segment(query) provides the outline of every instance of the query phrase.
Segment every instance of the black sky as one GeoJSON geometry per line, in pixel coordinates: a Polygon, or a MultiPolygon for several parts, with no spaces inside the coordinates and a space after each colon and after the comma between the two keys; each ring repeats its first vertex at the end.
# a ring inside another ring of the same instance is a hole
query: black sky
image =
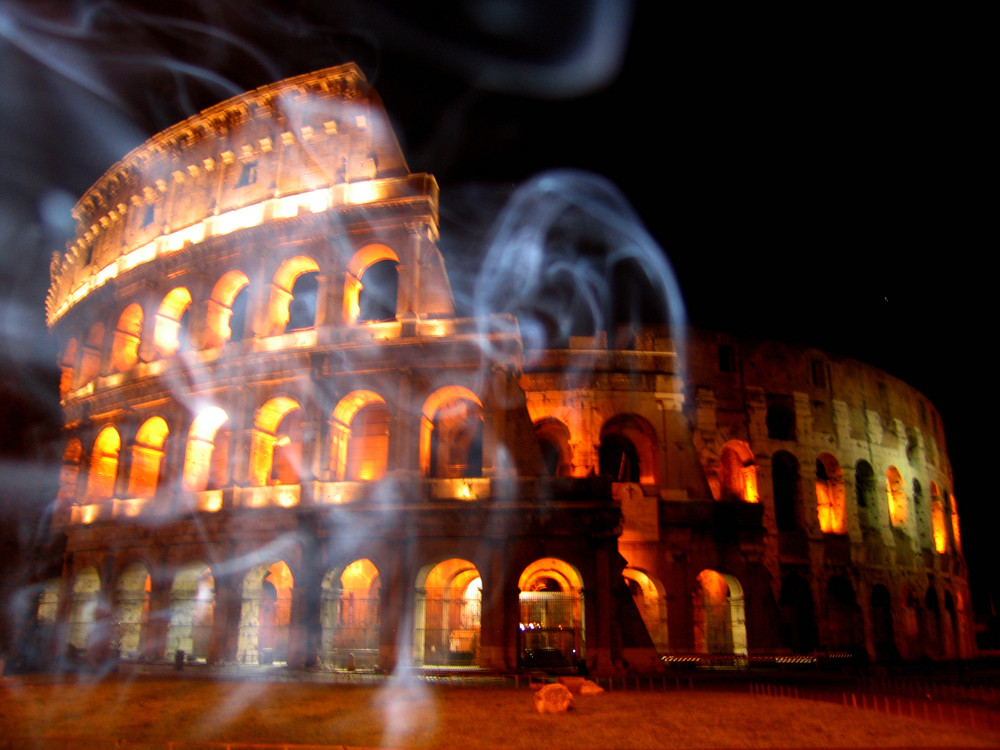
{"type": "Polygon", "coordinates": [[[480,251],[490,223],[513,187],[545,170],[571,168],[603,175],[624,193],[677,270],[693,323],[741,334],[798,341],[871,362],[921,388],[943,413],[979,608],[992,589],[989,538],[997,517],[985,478],[990,459],[992,286],[987,260],[985,173],[996,155],[985,148],[985,108],[975,19],[812,12],[774,15],[665,11],[659,3],[580,2],[419,4],[382,2],[10,2],[0,9],[0,255],[3,264],[0,357],[4,370],[4,455],[21,453],[23,429],[39,442],[47,424],[58,423],[52,345],[45,339],[42,311],[49,259],[71,228],[65,210],[108,166],[151,134],[232,94],[285,77],[354,59],[383,96],[412,170],[432,172],[441,184],[443,247],[453,265],[480,251]]]}

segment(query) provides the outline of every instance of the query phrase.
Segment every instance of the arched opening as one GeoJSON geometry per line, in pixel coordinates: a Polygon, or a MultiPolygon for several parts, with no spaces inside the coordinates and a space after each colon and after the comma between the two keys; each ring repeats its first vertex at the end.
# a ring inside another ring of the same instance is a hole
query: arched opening
{"type": "Polygon", "coordinates": [[[357,251],[348,264],[343,297],[343,320],[348,326],[359,322],[388,320],[395,319],[398,293],[398,256],[391,248],[380,244],[371,244],[357,251]]]}
{"type": "Polygon", "coordinates": [[[304,414],[298,403],[286,396],[272,398],[260,408],[255,416],[251,445],[250,477],[253,486],[261,486],[299,483],[302,469],[302,444],[304,425],[304,414]]]}
{"type": "Polygon", "coordinates": [[[149,622],[150,606],[151,578],[145,565],[137,562],[130,565],[119,576],[115,599],[115,624],[116,630],[115,639],[119,655],[123,658],[134,659],[145,655],[144,646],[145,633],[149,622]]]}
{"type": "Polygon", "coordinates": [[[920,635],[925,655],[937,658],[943,656],[942,641],[942,626],[938,595],[931,586],[926,593],[924,604],[925,617],[923,618],[924,632],[920,635]]]}
{"type": "Polygon", "coordinates": [[[317,305],[319,267],[315,260],[306,256],[295,256],[282,262],[275,274],[271,287],[271,294],[268,309],[271,335],[281,334],[288,330],[312,328],[315,324],[317,305]],[[299,278],[306,276],[299,285],[299,278]],[[298,293],[298,301],[292,305],[298,293]],[[294,312],[295,319],[291,320],[294,312]]]}
{"type": "Polygon", "coordinates": [[[65,398],[73,388],[74,384],[74,371],[78,354],[79,344],[77,338],[71,338],[68,342],[63,352],[60,362],[60,381],[59,390],[61,398],[65,398]]]}
{"type": "Polygon", "coordinates": [[[81,440],[72,437],[68,442],[64,452],[60,476],[57,505],[63,509],[68,508],[76,503],[77,499],[79,471],[83,455],[81,440]]]}
{"type": "Polygon", "coordinates": [[[483,458],[483,433],[484,419],[482,403],[476,395],[468,389],[461,386],[448,386],[435,391],[426,401],[422,410],[420,452],[422,473],[426,476],[437,478],[475,477],[482,476],[483,458]]]}
{"type": "Polygon", "coordinates": [[[955,549],[960,553],[962,549],[959,516],[957,509],[957,502],[955,497],[952,493],[944,492],[946,503],[946,512],[950,519],[949,527],[952,533],[951,541],[955,549]]]}
{"type": "Polygon", "coordinates": [[[893,526],[902,526],[906,524],[908,517],[908,503],[903,479],[901,474],[895,466],[890,466],[886,473],[887,482],[886,486],[890,519],[893,526]]]}
{"type": "Polygon", "coordinates": [[[599,459],[599,471],[602,476],[610,477],[613,481],[655,483],[655,473],[657,440],[655,431],[647,421],[638,415],[628,414],[620,414],[610,419],[603,425],[600,438],[599,459]]]}
{"type": "Polygon", "coordinates": [[[475,565],[464,559],[449,559],[421,571],[417,578],[414,647],[414,664],[422,666],[475,666],[479,659],[482,600],[482,578],[475,565]]]}
{"type": "Polygon", "coordinates": [[[245,576],[242,589],[242,602],[238,640],[238,662],[248,664],[263,664],[282,663],[287,662],[292,598],[294,583],[291,571],[285,562],[279,561],[269,566],[265,564],[256,566],[245,576]]]}
{"type": "Polygon", "coordinates": [[[748,652],[745,621],[745,607],[742,587],[735,577],[707,569],[700,572],[697,578],[693,598],[694,644],[697,652],[707,654],[726,654],[746,656],[748,652]]]}
{"type": "Polygon", "coordinates": [[[156,314],[156,321],[153,334],[154,346],[157,355],[163,358],[170,357],[178,352],[189,348],[188,329],[189,310],[192,300],[189,290],[183,287],[177,287],[170,291],[164,298],[156,314]]]}
{"type": "Polygon", "coordinates": [[[578,570],[574,566],[555,558],[542,558],[527,566],[518,581],[520,614],[519,633],[519,665],[528,668],[575,667],[585,659],[585,632],[583,582],[578,570]]]}
{"type": "Polygon", "coordinates": [[[543,461],[543,468],[547,476],[572,476],[572,453],[570,445],[570,431],[562,422],[554,418],[544,418],[535,423],[535,433],[541,449],[543,461]]]}
{"type": "Polygon", "coordinates": [[[151,498],[155,496],[159,484],[162,460],[164,455],[164,444],[169,432],[166,422],[160,417],[156,416],[145,421],[139,428],[132,450],[132,460],[128,492],[130,498],[151,498]]]}
{"type": "Polygon", "coordinates": [[[665,592],[661,583],[643,571],[632,567],[626,567],[623,571],[623,576],[637,608],[658,653],[666,653],[668,648],[668,626],[665,592]]]}
{"type": "Polygon", "coordinates": [[[398,263],[388,259],[374,263],[363,272],[359,294],[359,312],[357,322],[394,320],[396,316],[398,289],[398,263]]]}
{"type": "Polygon", "coordinates": [[[184,565],[176,574],[171,588],[170,617],[166,640],[166,654],[168,658],[175,657],[177,651],[182,650],[188,660],[206,661],[209,657],[211,635],[214,622],[215,596],[215,583],[210,568],[200,561],[184,565]]]}
{"type": "Polygon", "coordinates": [[[825,533],[838,534],[847,533],[846,495],[844,485],[843,471],[837,459],[831,453],[822,453],[816,459],[816,491],[818,520],[821,531],[825,533]]]}
{"type": "Polygon", "coordinates": [[[115,488],[121,444],[119,433],[114,427],[109,425],[103,428],[96,439],[92,450],[86,497],[89,502],[96,502],[110,499],[115,496],[115,488]]]}
{"type": "Polygon", "coordinates": [[[127,306],[119,318],[113,338],[112,349],[112,367],[117,373],[126,371],[135,365],[138,359],[138,349],[140,344],[144,315],[143,308],[138,304],[134,303],[127,306]]]}
{"type": "Polygon", "coordinates": [[[777,451],[772,458],[772,482],[776,523],[779,531],[794,531],[800,529],[800,474],[798,461],[792,454],[785,451],[777,451]]]}
{"type": "Polygon", "coordinates": [[[811,590],[807,580],[792,572],[783,579],[779,598],[780,628],[779,633],[782,646],[798,653],[808,653],[816,649],[818,638],[811,590]]]}
{"type": "Polygon", "coordinates": [[[191,493],[223,487],[228,482],[228,470],[230,437],[229,420],[227,413],[219,407],[207,407],[201,411],[193,421],[189,433],[186,449],[183,476],[183,488],[191,493]]]}
{"type": "Polygon", "coordinates": [[[213,288],[208,305],[205,336],[205,347],[212,348],[220,346],[228,341],[240,342],[244,336],[246,310],[249,286],[249,279],[246,274],[238,270],[231,270],[222,276],[213,288]]]}
{"type": "Polygon", "coordinates": [[[98,625],[101,615],[98,610],[101,586],[97,571],[92,565],[82,569],[76,574],[72,587],[72,598],[69,615],[68,643],[71,648],[83,651],[98,647],[102,638],[98,625]]]}
{"type": "Polygon", "coordinates": [[[315,326],[317,310],[318,292],[318,272],[306,272],[298,276],[291,291],[292,298],[289,304],[289,319],[285,330],[292,331],[309,329],[315,326]]]}
{"type": "Polygon", "coordinates": [[[883,584],[877,584],[872,588],[871,601],[872,635],[876,661],[881,662],[898,660],[898,652],[895,644],[891,602],[891,598],[888,590],[883,584]]]}
{"type": "Polygon", "coordinates": [[[718,468],[715,476],[708,476],[709,484],[714,496],[718,500],[729,501],[758,502],[759,498],[755,460],[749,447],[744,441],[729,441],[724,445],[719,457],[718,468]]]}
{"type": "Polygon", "coordinates": [[[84,385],[94,380],[100,373],[101,360],[105,331],[103,323],[96,323],[90,329],[86,338],[80,364],[80,385],[84,385]]]}
{"type": "Polygon", "coordinates": [[[944,610],[941,628],[942,642],[945,656],[949,659],[954,659],[957,655],[956,622],[957,622],[954,600],[950,591],[946,590],[944,594],[944,610]]]}
{"type": "Polygon", "coordinates": [[[862,525],[870,529],[878,528],[878,509],[876,485],[873,467],[866,461],[860,460],[856,463],[855,470],[856,498],[860,510],[859,514],[862,525]]]}
{"type": "Polygon", "coordinates": [[[381,581],[378,569],[368,558],[352,561],[340,571],[335,570],[327,573],[322,582],[320,619],[321,628],[320,665],[328,669],[373,669],[378,666],[379,646],[381,581]]]}
{"type": "Polygon", "coordinates": [[[935,551],[939,554],[943,554],[948,550],[948,534],[945,505],[938,486],[935,482],[931,482],[931,514],[932,534],[935,551]]]}
{"type": "Polygon", "coordinates": [[[387,470],[388,460],[389,430],[391,416],[383,398],[372,391],[358,390],[350,393],[342,399],[334,410],[331,422],[331,468],[333,476],[338,480],[361,481],[372,481],[382,478],[387,470]]]}
{"type": "Polygon", "coordinates": [[[828,580],[826,591],[824,623],[826,627],[826,646],[833,651],[855,652],[859,649],[859,643],[857,635],[860,631],[860,611],[858,607],[855,592],[849,580],[842,577],[833,577],[828,580]]]}

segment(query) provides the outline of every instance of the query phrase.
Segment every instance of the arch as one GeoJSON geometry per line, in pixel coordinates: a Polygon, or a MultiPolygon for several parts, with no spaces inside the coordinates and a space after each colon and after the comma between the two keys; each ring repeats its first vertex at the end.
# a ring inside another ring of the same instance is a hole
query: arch
{"type": "Polygon", "coordinates": [[[115,491],[121,442],[118,431],[113,426],[107,425],[100,431],[92,449],[86,496],[88,501],[93,502],[110,499],[115,496],[115,491]]]}
{"type": "Polygon", "coordinates": [[[381,581],[379,570],[370,559],[364,558],[353,561],[339,570],[330,570],[322,580],[320,609],[321,641],[319,657],[321,666],[328,668],[374,668],[378,667],[380,620],[381,581]]]}
{"type": "Polygon", "coordinates": [[[520,614],[519,635],[519,663],[526,667],[558,667],[575,666],[585,659],[585,614],[582,577],[576,567],[560,559],[549,557],[534,561],[524,569],[518,581],[520,614]]]}
{"type": "Polygon", "coordinates": [[[709,483],[717,500],[739,501],[755,503],[760,500],[757,485],[757,469],[754,456],[747,443],[740,440],[733,440],[726,443],[720,453],[716,477],[709,477],[709,483]]]}
{"type": "Polygon", "coordinates": [[[192,300],[189,290],[184,287],[175,287],[165,296],[157,311],[153,337],[154,348],[158,356],[164,358],[172,356],[179,351],[188,347],[187,332],[187,319],[192,300]]]}
{"type": "Polygon", "coordinates": [[[855,652],[859,649],[858,633],[862,632],[860,620],[860,612],[853,586],[847,578],[836,576],[829,578],[826,588],[824,620],[826,634],[824,640],[828,650],[855,652]]]}
{"type": "Polygon", "coordinates": [[[886,472],[886,488],[888,501],[890,520],[893,526],[902,526],[906,524],[908,517],[908,503],[903,478],[899,470],[894,466],[889,466],[886,472]]]}
{"type": "Polygon", "coordinates": [[[60,360],[60,378],[59,391],[62,398],[66,397],[72,389],[74,384],[74,376],[79,347],[79,341],[75,338],[71,338],[67,343],[60,360]]]}
{"type": "Polygon", "coordinates": [[[61,508],[67,508],[75,503],[77,499],[78,485],[80,466],[83,456],[82,442],[77,438],[71,438],[67,443],[63,456],[60,476],[57,505],[61,508]]]}
{"type": "Polygon", "coordinates": [[[945,505],[937,483],[932,481],[930,486],[931,504],[931,512],[932,534],[935,551],[939,554],[946,554],[948,547],[948,532],[945,505]]]}
{"type": "Polygon", "coordinates": [[[269,400],[258,410],[255,416],[251,442],[250,477],[252,486],[265,486],[271,484],[295,484],[299,483],[302,466],[303,413],[298,402],[288,397],[280,396],[269,400]]]}
{"type": "Polygon", "coordinates": [[[782,646],[798,653],[809,653],[816,648],[818,640],[812,594],[809,584],[804,578],[793,572],[785,576],[782,582],[779,600],[780,628],[779,635],[782,646]]]}
{"type": "Polygon", "coordinates": [[[75,649],[86,650],[97,646],[101,636],[98,626],[101,616],[99,609],[99,601],[101,590],[101,583],[96,568],[88,566],[78,571],[74,578],[71,591],[72,598],[69,615],[68,644],[75,649]]]}
{"type": "MultiPolygon", "coordinates": [[[[288,330],[291,313],[290,307],[295,295],[295,289],[298,279],[305,274],[317,274],[320,269],[315,260],[307,256],[300,255],[284,260],[275,273],[271,286],[270,300],[268,306],[268,316],[271,335],[281,334],[288,330]]],[[[300,302],[304,305],[303,309],[296,311],[296,325],[307,319],[311,321],[307,327],[315,326],[316,298],[305,299],[307,290],[303,288],[300,292],[300,302]]]]}
{"type": "Polygon", "coordinates": [[[467,388],[453,385],[439,388],[426,399],[422,411],[420,445],[420,463],[423,476],[442,478],[481,476],[483,461],[483,429],[484,419],[482,403],[478,396],[467,388]]]}
{"type": "Polygon", "coordinates": [[[957,620],[954,599],[950,591],[946,589],[944,593],[944,610],[942,615],[941,630],[942,646],[944,656],[949,659],[954,659],[957,655],[956,624],[957,620]]]}
{"type": "Polygon", "coordinates": [[[213,406],[204,409],[195,417],[190,428],[186,448],[182,483],[185,490],[195,492],[218,488],[227,484],[230,439],[229,418],[227,413],[221,408],[213,406]]]}
{"type": "Polygon", "coordinates": [[[283,561],[277,561],[269,565],[266,563],[256,566],[245,575],[243,582],[237,658],[240,663],[263,664],[287,662],[291,609],[294,580],[289,566],[283,561]]]}
{"type": "Polygon", "coordinates": [[[745,609],[742,586],[734,576],[707,569],[697,575],[693,598],[694,643],[697,652],[708,654],[729,654],[745,657],[748,652],[745,621],[745,609]]]}
{"type": "Polygon", "coordinates": [[[378,394],[369,390],[356,390],[341,399],[334,410],[331,422],[331,471],[336,480],[369,481],[382,478],[387,470],[389,434],[391,417],[384,399],[378,394]]]}
{"type": "Polygon", "coordinates": [[[947,514],[951,517],[949,527],[952,534],[951,540],[954,547],[960,554],[962,549],[961,542],[961,536],[959,520],[959,515],[957,509],[957,501],[954,494],[945,491],[944,496],[947,514]]]}
{"type": "Polygon", "coordinates": [[[120,316],[113,336],[111,361],[112,367],[116,372],[124,372],[134,366],[138,360],[138,349],[140,344],[144,317],[144,312],[141,306],[135,302],[125,308],[120,316]]]}
{"type": "Polygon", "coordinates": [[[208,304],[205,335],[205,347],[210,348],[218,347],[229,341],[242,341],[245,324],[246,303],[250,281],[247,275],[239,270],[230,270],[217,281],[212,291],[208,304]]]}
{"type": "Polygon", "coordinates": [[[425,666],[475,666],[479,661],[482,599],[482,576],[473,563],[465,559],[453,558],[420,569],[416,579],[414,650],[414,664],[425,666]]]}
{"type": "Polygon", "coordinates": [[[534,422],[535,432],[541,449],[543,461],[543,468],[548,476],[572,476],[572,449],[570,445],[571,434],[567,426],[559,420],[551,417],[547,417],[534,422]]]}
{"type": "Polygon", "coordinates": [[[886,586],[877,583],[872,589],[870,602],[872,623],[872,636],[876,662],[892,661],[898,659],[898,652],[895,644],[894,629],[890,594],[886,586]]]}
{"type": "Polygon", "coordinates": [[[925,655],[936,658],[944,655],[942,645],[942,620],[938,597],[934,587],[929,586],[924,599],[924,609],[925,615],[922,621],[924,627],[921,633],[921,642],[925,655]]]}
{"type": "Polygon", "coordinates": [[[909,585],[904,585],[901,592],[902,634],[905,650],[904,657],[915,659],[923,653],[922,637],[925,633],[925,625],[919,597],[909,585]]]}
{"type": "Polygon", "coordinates": [[[613,481],[653,483],[656,481],[656,458],[658,442],[655,429],[643,417],[633,414],[619,414],[605,422],[600,432],[599,469],[601,476],[610,476],[613,481]]]}
{"type": "Polygon", "coordinates": [[[104,342],[105,330],[104,324],[99,322],[94,324],[88,331],[80,361],[80,384],[83,385],[92,381],[100,374],[101,360],[104,342]]]}
{"type": "Polygon", "coordinates": [[[623,571],[623,577],[649,634],[658,653],[666,653],[668,649],[668,627],[666,597],[664,588],[661,582],[642,570],[628,566],[623,571]]]}
{"type": "Polygon", "coordinates": [[[210,567],[200,560],[184,564],[175,574],[170,593],[170,616],[166,639],[166,654],[168,658],[175,656],[178,650],[182,651],[189,660],[203,661],[208,659],[214,618],[215,600],[215,582],[210,567]]]}
{"type": "Polygon", "coordinates": [[[162,460],[164,455],[164,444],[169,433],[169,429],[165,421],[158,415],[146,420],[139,428],[132,449],[131,469],[129,479],[128,496],[132,498],[150,498],[155,496],[159,484],[162,460]]]}
{"type": "Polygon", "coordinates": [[[868,528],[878,528],[878,514],[877,491],[874,471],[870,463],[864,460],[858,460],[855,466],[855,482],[856,498],[859,508],[863,510],[860,514],[862,525],[868,528]]]}
{"type": "Polygon", "coordinates": [[[133,659],[144,655],[144,641],[150,618],[151,577],[148,569],[142,562],[134,562],[119,575],[115,595],[115,641],[120,657],[133,659]]]}
{"type": "Polygon", "coordinates": [[[395,317],[398,276],[396,268],[399,262],[399,257],[392,249],[383,244],[373,243],[358,250],[349,261],[343,295],[343,320],[346,325],[351,325],[368,320],[382,320],[395,317]],[[386,270],[374,274],[372,278],[365,280],[366,272],[377,265],[386,270]],[[363,312],[369,315],[385,314],[383,318],[363,317],[363,312]]]}
{"type": "Polygon", "coordinates": [[[774,508],[777,527],[779,531],[791,531],[798,530],[801,524],[800,499],[800,474],[799,463],[796,457],[787,451],[777,451],[772,457],[772,485],[774,496],[774,508]]]}
{"type": "Polygon", "coordinates": [[[843,471],[838,461],[831,453],[823,452],[816,458],[816,486],[817,514],[820,530],[825,533],[840,534],[847,533],[846,495],[845,491],[843,471]]]}

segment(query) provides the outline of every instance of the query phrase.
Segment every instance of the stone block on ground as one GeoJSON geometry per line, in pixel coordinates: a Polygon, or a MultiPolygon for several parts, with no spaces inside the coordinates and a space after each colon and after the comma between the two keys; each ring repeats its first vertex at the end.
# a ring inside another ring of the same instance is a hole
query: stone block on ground
{"type": "Polygon", "coordinates": [[[534,702],[536,710],[541,714],[552,713],[563,713],[569,710],[573,704],[573,698],[569,689],[563,684],[556,683],[546,685],[534,694],[534,702]]]}

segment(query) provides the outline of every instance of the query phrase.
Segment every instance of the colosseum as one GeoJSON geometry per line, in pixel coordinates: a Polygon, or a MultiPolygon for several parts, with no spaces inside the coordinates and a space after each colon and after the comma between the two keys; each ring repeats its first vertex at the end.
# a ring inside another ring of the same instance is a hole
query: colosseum
{"type": "Polygon", "coordinates": [[[46,320],[60,344],[65,450],[52,526],[62,570],[41,586],[34,633],[55,656],[344,669],[428,668],[646,670],[677,662],[736,665],[797,654],[879,661],[968,658],[973,655],[967,577],[941,419],[926,397],[880,369],[813,349],[690,329],[683,341],[664,328],[569,337],[557,347],[532,351],[510,315],[461,317],[439,247],[438,188],[433,175],[410,173],[379,98],[356,65],[348,64],[281,81],[223,102],[159,133],[110,168],[75,206],[76,238],[52,260],[46,320]]]}

